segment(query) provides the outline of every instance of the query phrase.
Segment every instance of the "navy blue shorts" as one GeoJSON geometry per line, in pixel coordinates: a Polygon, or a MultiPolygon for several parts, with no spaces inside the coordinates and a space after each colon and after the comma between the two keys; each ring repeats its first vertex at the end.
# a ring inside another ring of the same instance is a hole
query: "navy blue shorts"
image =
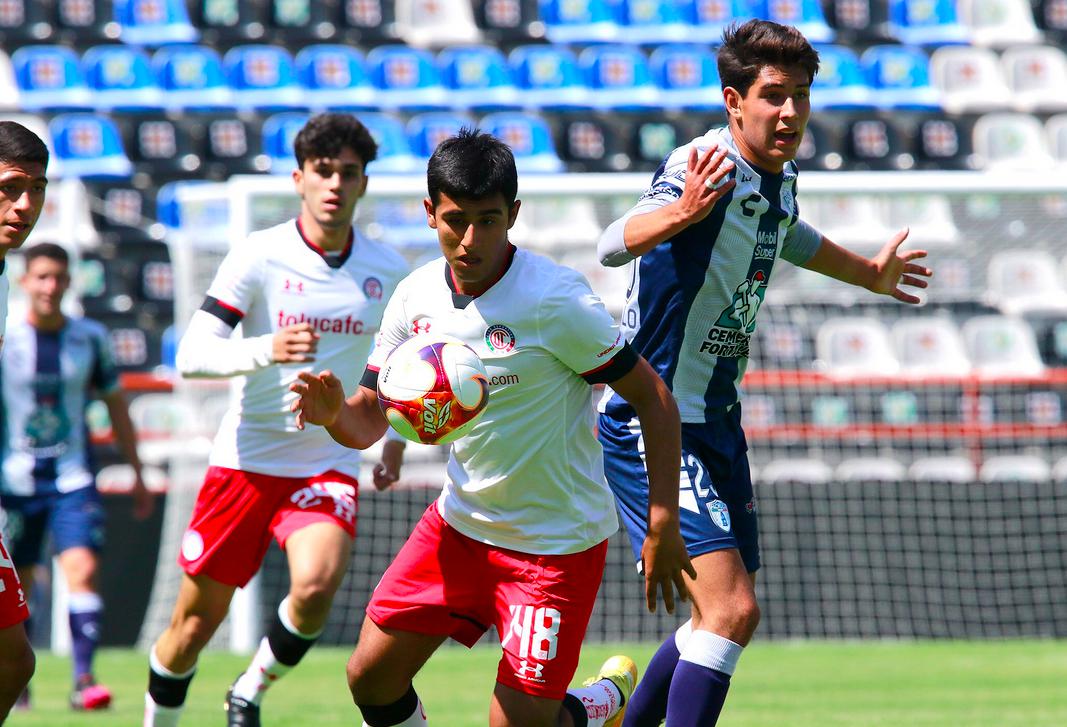
{"type": "Polygon", "coordinates": [[[95,487],[89,486],[67,493],[52,493],[29,496],[4,495],[0,505],[4,511],[4,534],[13,560],[20,566],[42,563],[45,557],[43,548],[46,533],[50,533],[54,552],[59,553],[74,547],[86,547],[99,552],[103,545],[105,516],[99,493],[95,487]]]}
{"type": "MultiPolygon", "coordinates": [[[[721,419],[710,423],[682,425],[682,455],[679,496],[681,533],[691,557],[718,550],[737,548],[749,573],[760,568],[757,517],[747,453],[747,444],[740,422],[740,406],[736,406],[721,419]]],[[[604,448],[605,471],[638,563],[647,528],[648,482],[643,453],[644,445],[638,421],[622,422],[602,414],[599,418],[599,438],[604,448]]]]}

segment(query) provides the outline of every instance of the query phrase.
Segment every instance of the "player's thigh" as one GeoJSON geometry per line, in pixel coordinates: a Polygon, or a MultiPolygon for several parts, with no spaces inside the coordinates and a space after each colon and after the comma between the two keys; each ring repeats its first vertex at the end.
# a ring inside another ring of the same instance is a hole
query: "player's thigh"
{"type": "Polygon", "coordinates": [[[737,549],[724,549],[710,552],[692,558],[692,563],[697,573],[695,580],[685,576],[692,606],[694,628],[708,630],[747,641],[755,624],[750,622],[757,611],[757,602],[754,588],[755,574],[748,572],[737,549]]]}
{"type": "Polygon", "coordinates": [[[64,575],[68,588],[73,592],[82,592],[95,589],[99,558],[96,552],[90,548],[83,546],[68,547],[58,554],[59,565],[64,575]]]}
{"type": "Polygon", "coordinates": [[[489,723],[491,727],[555,727],[560,724],[560,717],[562,700],[537,696],[525,693],[503,684],[497,683],[491,701],[489,723]]]}
{"type": "Polygon", "coordinates": [[[285,547],[290,573],[291,588],[327,588],[332,595],[345,575],[351,555],[353,540],[348,532],[334,523],[324,521],[307,525],[291,533],[286,540],[285,547]]]}
{"type": "Polygon", "coordinates": [[[415,676],[448,636],[433,634],[424,634],[380,627],[371,618],[365,617],[357,645],[349,659],[347,670],[349,684],[357,704],[370,705],[390,704],[404,695],[415,676]]]}
{"type": "Polygon", "coordinates": [[[72,492],[62,493],[56,496],[49,518],[49,526],[55,551],[60,553],[75,548],[83,548],[99,553],[104,545],[106,516],[99,492],[93,487],[84,487],[72,492]]]}

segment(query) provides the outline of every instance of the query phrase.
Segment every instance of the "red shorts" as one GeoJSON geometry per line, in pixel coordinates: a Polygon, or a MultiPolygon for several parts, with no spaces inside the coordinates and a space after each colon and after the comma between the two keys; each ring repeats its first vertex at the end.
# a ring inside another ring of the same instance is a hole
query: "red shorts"
{"type": "Polygon", "coordinates": [[[4,545],[2,535],[0,535],[0,629],[10,627],[25,621],[29,616],[28,604],[14,564],[4,545]]]}
{"type": "Polygon", "coordinates": [[[498,667],[498,682],[521,692],[551,699],[562,699],[576,670],[581,647],[605,565],[607,541],[582,552],[565,555],[537,555],[494,547],[462,535],[443,520],[435,502],[429,507],[375,589],[366,610],[369,617],[382,628],[419,633],[449,636],[470,648],[493,624],[500,635],[503,655],[498,667]]]}
{"type": "Polygon", "coordinates": [[[283,549],[289,535],[303,527],[317,522],[334,522],[354,538],[358,503],[358,483],[356,479],[333,470],[308,478],[278,477],[218,467],[209,467],[197,499],[189,526],[183,537],[178,563],[188,575],[204,574],[221,583],[243,587],[258,570],[267,551],[272,535],[283,549]]]}

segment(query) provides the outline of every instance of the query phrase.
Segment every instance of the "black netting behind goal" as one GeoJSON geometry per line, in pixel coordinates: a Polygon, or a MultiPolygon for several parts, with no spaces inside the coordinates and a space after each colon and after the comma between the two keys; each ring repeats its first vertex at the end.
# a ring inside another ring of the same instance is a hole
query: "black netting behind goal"
{"type": "MultiPolygon", "coordinates": [[[[920,483],[918,482],[781,483],[758,487],[763,566],[758,587],[763,616],[758,635],[763,638],[827,637],[836,638],[977,638],[1031,636],[1067,638],[1067,482],[920,483]]],[[[353,645],[372,589],[438,489],[412,488],[363,494],[360,505],[359,534],[350,571],[339,592],[323,643],[353,645]]],[[[587,642],[658,641],[684,619],[661,612],[649,615],[644,606],[642,586],[625,535],[618,533],[611,539],[607,566],[587,636],[587,642]]],[[[267,557],[261,593],[264,624],[289,587],[284,557],[275,547],[267,557]]]]}

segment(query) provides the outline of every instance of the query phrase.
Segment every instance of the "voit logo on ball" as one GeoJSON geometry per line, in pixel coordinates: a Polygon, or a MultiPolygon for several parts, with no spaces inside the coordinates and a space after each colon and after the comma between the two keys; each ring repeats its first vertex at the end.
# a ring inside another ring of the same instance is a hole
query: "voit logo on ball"
{"type": "Polygon", "coordinates": [[[516,342],[516,338],[513,332],[507,326],[500,324],[493,324],[485,331],[485,343],[491,350],[499,352],[510,352],[515,348],[516,342]]]}

